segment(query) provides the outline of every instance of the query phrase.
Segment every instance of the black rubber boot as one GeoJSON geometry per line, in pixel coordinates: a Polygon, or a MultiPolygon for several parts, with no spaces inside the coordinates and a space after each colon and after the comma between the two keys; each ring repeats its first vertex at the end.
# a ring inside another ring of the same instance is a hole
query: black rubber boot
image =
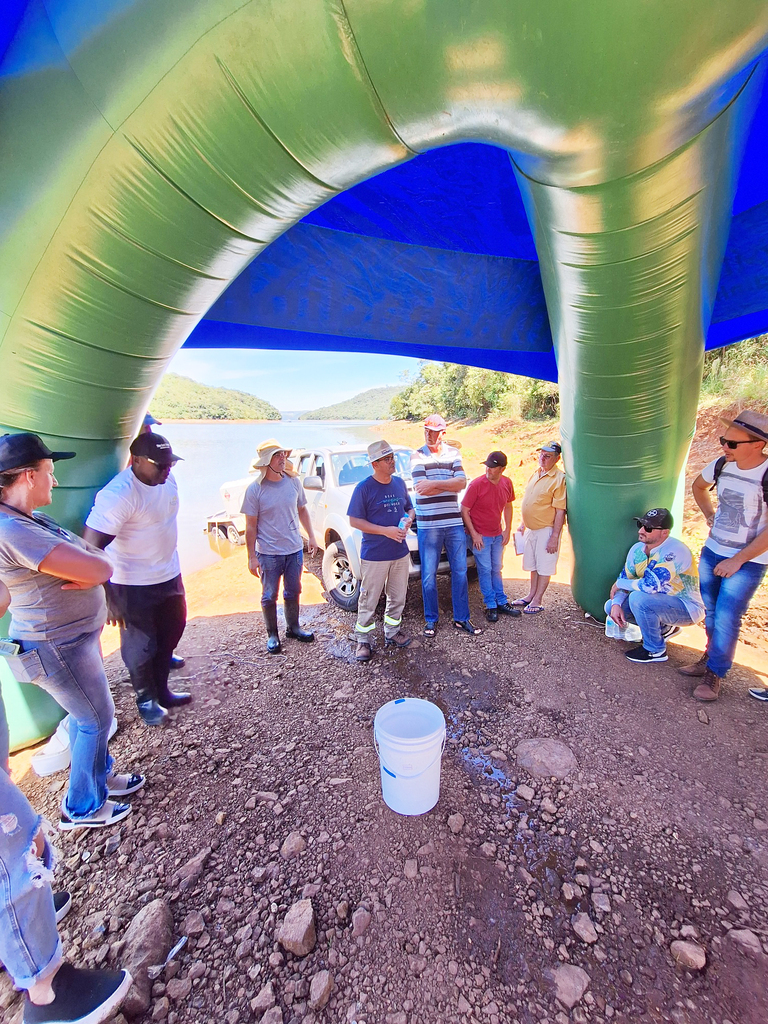
{"type": "Polygon", "coordinates": [[[308,643],[313,642],[315,638],[314,633],[302,630],[299,624],[299,600],[291,601],[286,600],[284,603],[284,611],[287,625],[286,632],[286,637],[295,639],[302,642],[308,643]]]}
{"type": "Polygon", "coordinates": [[[262,612],[267,633],[267,651],[272,654],[280,653],[281,647],[278,631],[276,603],[272,602],[267,604],[262,604],[262,612]]]}
{"type": "Polygon", "coordinates": [[[188,704],[192,701],[192,697],[191,693],[183,691],[172,691],[166,683],[164,691],[159,695],[158,702],[164,708],[169,709],[188,704]]]}
{"type": "Polygon", "coordinates": [[[155,726],[163,724],[168,718],[168,712],[157,700],[151,691],[146,690],[136,693],[138,711],[143,721],[150,726],[155,726]]]}

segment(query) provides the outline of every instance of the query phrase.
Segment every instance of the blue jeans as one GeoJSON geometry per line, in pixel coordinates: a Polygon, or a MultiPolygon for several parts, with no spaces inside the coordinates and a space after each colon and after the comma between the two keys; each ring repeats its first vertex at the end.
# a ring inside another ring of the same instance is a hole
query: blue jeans
{"type": "Polygon", "coordinates": [[[466,621],[470,615],[467,578],[467,538],[463,525],[418,530],[418,540],[421,569],[421,579],[425,621],[429,623],[437,623],[439,616],[436,576],[441,552],[445,546],[451,573],[451,588],[453,617],[455,621],[466,621]]]}
{"type": "Polygon", "coordinates": [[[64,642],[44,641],[20,641],[23,651],[37,650],[46,674],[35,683],[47,691],[70,715],[69,731],[71,752],[69,787],[64,804],[64,812],[73,819],[85,818],[99,810],[107,798],[106,778],[113,766],[107,747],[109,730],[114,716],[114,706],[103,664],[99,641],[101,629],[64,642]]]}
{"type": "Polygon", "coordinates": [[[261,605],[276,603],[280,579],[283,578],[283,596],[285,601],[297,601],[301,593],[301,575],[303,564],[303,549],[287,555],[273,555],[257,553],[261,574],[262,592],[261,605]]]}
{"type": "Polygon", "coordinates": [[[504,547],[502,534],[494,537],[483,537],[483,550],[472,547],[477,569],[479,586],[486,608],[494,608],[508,603],[508,599],[504,591],[502,579],[502,568],[504,547]]]}
{"type": "Polygon", "coordinates": [[[635,591],[619,592],[616,597],[628,594],[622,602],[617,602],[616,598],[607,600],[605,607],[606,614],[610,614],[610,608],[615,603],[622,603],[625,616],[628,622],[635,622],[641,630],[644,648],[651,653],[656,654],[663,652],[666,646],[662,632],[663,626],[691,625],[694,621],[684,603],[679,597],[635,591]]]}
{"type": "Polygon", "coordinates": [[[764,577],[768,566],[753,562],[745,562],[738,571],[728,578],[715,576],[714,567],[727,556],[718,555],[705,546],[701,552],[699,563],[700,589],[706,612],[705,623],[707,638],[707,667],[718,677],[725,676],[733,662],[743,616],[753,596],[764,577]]]}
{"type": "Polygon", "coordinates": [[[52,853],[46,840],[41,860],[31,852],[32,841],[40,828],[41,819],[6,772],[8,762],[7,727],[3,702],[0,697],[0,958],[17,987],[27,989],[51,971],[62,958],[62,949],[55,922],[55,914],[50,883],[52,876],[52,853]]]}

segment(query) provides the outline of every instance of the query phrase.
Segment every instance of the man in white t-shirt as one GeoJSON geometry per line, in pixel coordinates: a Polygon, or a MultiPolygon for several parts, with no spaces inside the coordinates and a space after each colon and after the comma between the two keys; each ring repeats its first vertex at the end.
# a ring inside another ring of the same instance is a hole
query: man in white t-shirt
{"type": "MultiPolygon", "coordinates": [[[[711,530],[702,550],[699,563],[701,592],[706,611],[707,648],[698,662],[679,670],[683,675],[703,677],[692,696],[704,702],[718,699],[722,680],[732,665],[742,618],[768,567],[768,510],[763,485],[768,463],[764,450],[768,437],[768,415],[746,410],[731,420],[723,420],[728,429],[719,439],[724,455],[709,464],[693,482],[693,495],[711,530]],[[718,502],[716,512],[709,495],[715,482],[718,502]]],[[[750,693],[758,699],[768,699],[761,689],[750,693]]]]}
{"type": "Polygon", "coordinates": [[[115,568],[107,591],[109,620],[120,625],[121,652],[135,690],[139,712],[146,725],[160,725],[167,717],[167,709],[191,702],[191,694],[171,691],[167,685],[173,652],[183,633],[186,622],[186,603],[177,549],[178,489],[171,470],[179,459],[161,434],[141,433],[131,444],[132,463],[98,492],[86,522],[84,539],[106,551],[115,568]]]}

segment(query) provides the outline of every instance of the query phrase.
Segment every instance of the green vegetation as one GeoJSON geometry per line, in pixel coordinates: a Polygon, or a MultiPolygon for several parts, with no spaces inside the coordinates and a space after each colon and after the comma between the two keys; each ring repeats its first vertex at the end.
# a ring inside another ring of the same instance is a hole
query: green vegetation
{"type": "Polygon", "coordinates": [[[379,420],[392,418],[391,405],[393,400],[404,388],[400,385],[374,388],[361,393],[346,401],[304,413],[298,418],[302,420],[379,420]]]}
{"type": "MultiPolygon", "coordinates": [[[[559,415],[559,390],[557,384],[500,372],[448,363],[421,363],[418,375],[409,381],[392,403],[392,414],[395,419],[419,420],[435,410],[452,419],[483,420],[490,417],[504,417],[527,420],[554,418],[559,415]]],[[[706,353],[701,400],[740,401],[764,406],[768,400],[768,334],[706,353]]]]}
{"type": "Polygon", "coordinates": [[[705,364],[701,395],[702,399],[738,400],[763,406],[768,402],[768,334],[759,337],[714,350],[705,355],[705,364]]]}
{"type": "Polygon", "coordinates": [[[417,377],[411,380],[392,402],[392,415],[398,419],[420,420],[434,410],[450,418],[482,420],[492,416],[529,419],[549,418],[558,415],[558,388],[556,384],[501,372],[449,363],[422,363],[417,377]]]}
{"type": "Polygon", "coordinates": [[[281,414],[274,406],[255,396],[241,391],[204,385],[184,376],[168,373],[163,378],[151,404],[152,413],[160,420],[170,419],[253,420],[281,420],[281,414]]]}

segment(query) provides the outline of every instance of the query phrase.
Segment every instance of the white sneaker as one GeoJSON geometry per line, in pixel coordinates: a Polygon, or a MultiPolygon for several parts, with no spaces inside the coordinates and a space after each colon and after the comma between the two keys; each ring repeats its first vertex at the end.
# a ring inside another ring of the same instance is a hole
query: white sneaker
{"type": "MultiPolygon", "coordinates": [[[[46,777],[68,768],[71,761],[71,755],[69,735],[69,714],[59,724],[53,735],[49,740],[31,759],[31,765],[36,774],[41,777],[46,777]]],[[[114,715],[107,738],[111,739],[117,731],[117,720],[114,715]]]]}
{"type": "Polygon", "coordinates": [[[83,828],[102,828],[116,823],[129,815],[132,809],[130,804],[117,803],[108,799],[100,809],[86,818],[78,819],[71,819],[63,809],[58,830],[67,831],[83,828]]]}

